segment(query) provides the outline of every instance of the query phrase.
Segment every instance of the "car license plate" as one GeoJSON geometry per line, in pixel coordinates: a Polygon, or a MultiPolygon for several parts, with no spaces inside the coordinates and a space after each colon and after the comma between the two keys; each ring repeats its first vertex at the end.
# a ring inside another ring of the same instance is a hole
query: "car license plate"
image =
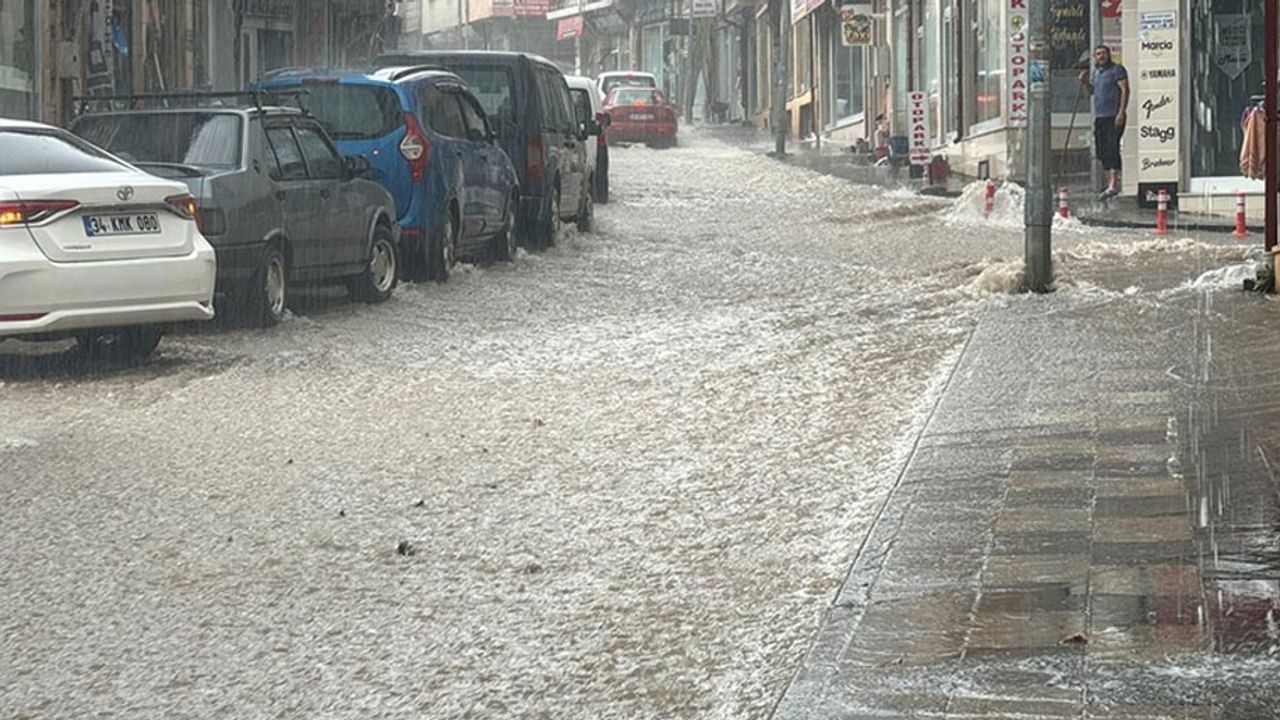
{"type": "Polygon", "coordinates": [[[651,120],[655,119],[655,115],[652,113],[636,113],[631,115],[631,119],[636,120],[651,120]]]}
{"type": "Polygon", "coordinates": [[[157,234],[161,232],[157,214],[153,213],[137,213],[133,214],[87,215],[82,217],[86,235],[91,237],[115,235],[146,234],[157,234]]]}

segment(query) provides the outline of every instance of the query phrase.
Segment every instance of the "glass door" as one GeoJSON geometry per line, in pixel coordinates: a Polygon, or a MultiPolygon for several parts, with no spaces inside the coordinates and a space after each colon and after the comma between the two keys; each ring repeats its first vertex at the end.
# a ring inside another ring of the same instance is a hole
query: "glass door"
{"type": "Polygon", "coordinates": [[[1263,16],[1261,3],[1244,0],[1201,0],[1191,5],[1191,80],[1192,104],[1190,136],[1184,146],[1189,154],[1192,191],[1213,191],[1224,192],[1253,187],[1262,188],[1261,181],[1249,181],[1240,176],[1239,155],[1243,140],[1242,115],[1252,98],[1262,93],[1263,69],[1263,16]]]}

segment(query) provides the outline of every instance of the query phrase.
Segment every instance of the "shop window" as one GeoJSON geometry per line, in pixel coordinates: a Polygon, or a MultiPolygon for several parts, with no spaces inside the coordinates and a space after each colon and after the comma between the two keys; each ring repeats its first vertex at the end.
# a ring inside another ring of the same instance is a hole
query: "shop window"
{"type": "Polygon", "coordinates": [[[1090,111],[1087,95],[1079,92],[1078,76],[1081,65],[1087,66],[1090,61],[1089,31],[1088,0],[1053,0],[1051,6],[1052,20],[1051,39],[1052,55],[1050,65],[1051,69],[1051,107],[1053,113],[1070,113],[1074,110],[1086,114],[1090,111]]]}
{"type": "Polygon", "coordinates": [[[833,124],[853,119],[863,114],[864,90],[864,48],[844,46],[841,34],[841,26],[837,19],[832,25],[834,31],[829,35],[830,45],[830,84],[827,114],[828,121],[833,124]]]}
{"type": "Polygon", "coordinates": [[[1002,87],[1004,61],[1003,54],[1006,46],[1001,33],[1001,0],[975,0],[974,33],[974,74],[973,78],[974,124],[978,125],[999,119],[1001,115],[1002,87]]]}
{"type": "Polygon", "coordinates": [[[811,62],[810,58],[811,38],[811,16],[807,16],[793,24],[793,63],[795,71],[793,75],[794,85],[792,89],[792,96],[797,96],[809,91],[811,80],[811,62]]]}
{"type": "Polygon", "coordinates": [[[34,98],[36,84],[35,61],[35,42],[34,9],[32,0],[20,0],[15,3],[0,3],[0,117],[29,117],[35,115],[34,98]]]}
{"type": "MultiPolygon", "coordinates": [[[[1253,97],[1262,93],[1264,32],[1262,7],[1259,3],[1242,0],[1205,0],[1193,4],[1191,12],[1191,49],[1193,110],[1191,114],[1191,139],[1183,145],[1190,151],[1191,173],[1192,177],[1240,177],[1239,157],[1243,136],[1240,121],[1244,110],[1253,97]]],[[[1131,82],[1141,83],[1139,70],[1136,66],[1129,66],[1131,82]]]]}

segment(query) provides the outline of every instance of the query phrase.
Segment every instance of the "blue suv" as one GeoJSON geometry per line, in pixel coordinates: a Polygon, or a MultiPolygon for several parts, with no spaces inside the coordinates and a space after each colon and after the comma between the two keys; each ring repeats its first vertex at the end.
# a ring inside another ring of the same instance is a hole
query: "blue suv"
{"type": "Polygon", "coordinates": [[[458,75],[433,65],[333,71],[287,69],[266,74],[253,88],[267,91],[283,89],[306,91],[281,95],[287,102],[300,104],[323,124],[342,154],[364,156],[378,172],[380,183],[393,195],[401,231],[401,246],[403,275],[410,280],[446,280],[458,257],[484,255],[505,261],[513,257],[517,244],[516,222],[520,196],[515,168],[501,148],[481,106],[458,75]]]}

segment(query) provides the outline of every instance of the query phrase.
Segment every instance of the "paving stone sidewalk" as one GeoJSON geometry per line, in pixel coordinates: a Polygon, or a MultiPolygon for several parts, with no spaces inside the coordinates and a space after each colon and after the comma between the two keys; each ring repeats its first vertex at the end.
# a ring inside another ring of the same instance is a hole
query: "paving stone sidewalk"
{"type": "Polygon", "coordinates": [[[774,712],[778,720],[858,718],[1212,718],[1249,720],[1280,717],[1280,585],[1278,536],[1280,505],[1268,440],[1280,435],[1280,346],[1264,338],[1280,336],[1274,304],[1243,295],[1213,304],[1210,296],[1189,297],[1142,313],[1067,297],[1019,298],[986,312],[898,483],[883,509],[799,671],[774,712]]]}

